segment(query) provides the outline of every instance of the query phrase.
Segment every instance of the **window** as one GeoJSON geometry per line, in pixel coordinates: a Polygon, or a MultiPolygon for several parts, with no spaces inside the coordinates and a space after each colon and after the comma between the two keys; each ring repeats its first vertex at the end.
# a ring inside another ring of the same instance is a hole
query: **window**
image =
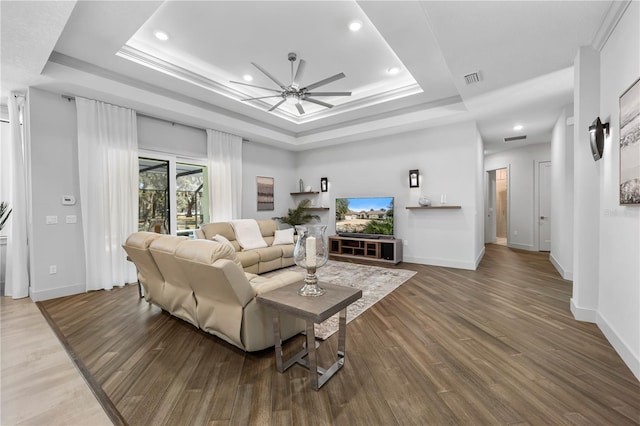
{"type": "Polygon", "coordinates": [[[209,221],[208,204],[208,179],[206,166],[195,160],[178,161],[175,157],[160,155],[139,157],[139,230],[167,234],[195,236],[195,232],[202,224],[209,221]]]}

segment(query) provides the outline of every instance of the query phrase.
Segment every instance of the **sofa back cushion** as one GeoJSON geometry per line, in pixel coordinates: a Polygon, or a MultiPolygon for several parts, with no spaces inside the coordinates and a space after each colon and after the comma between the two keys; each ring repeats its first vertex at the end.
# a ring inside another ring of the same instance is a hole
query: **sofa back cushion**
{"type": "Polygon", "coordinates": [[[162,235],[151,232],[135,232],[128,237],[123,247],[131,260],[135,264],[138,271],[138,279],[145,289],[145,299],[149,301],[154,301],[156,297],[161,297],[162,289],[164,285],[164,279],[159,269],[148,248],[152,242],[162,235]]]}
{"type": "Polygon", "coordinates": [[[235,256],[235,252],[227,245],[207,240],[197,239],[183,242],[177,247],[175,255],[177,261],[193,288],[197,303],[196,312],[199,326],[204,330],[220,337],[244,349],[240,333],[241,329],[243,308],[255,297],[255,292],[241,267],[232,260],[235,256]]]}
{"type": "Polygon", "coordinates": [[[191,323],[197,326],[196,311],[196,301],[190,283],[177,262],[174,255],[178,246],[190,238],[183,236],[164,235],[159,238],[155,239],[150,245],[149,249],[158,267],[164,278],[165,283],[163,291],[164,307],[174,315],[191,323]]]}
{"type": "Polygon", "coordinates": [[[275,232],[278,228],[277,223],[273,220],[257,220],[258,225],[263,238],[269,247],[273,244],[275,232]]]}
{"type": "Polygon", "coordinates": [[[241,250],[239,243],[237,242],[233,228],[229,222],[215,222],[202,225],[201,229],[204,234],[204,239],[211,240],[215,235],[220,235],[224,237],[232,244],[236,252],[241,250]]]}

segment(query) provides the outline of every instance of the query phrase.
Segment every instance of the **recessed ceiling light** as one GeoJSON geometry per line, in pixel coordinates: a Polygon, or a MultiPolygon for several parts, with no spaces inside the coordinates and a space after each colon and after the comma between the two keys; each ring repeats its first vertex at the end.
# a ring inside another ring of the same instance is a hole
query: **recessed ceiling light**
{"type": "Polygon", "coordinates": [[[251,75],[247,74],[246,73],[243,77],[243,81],[244,80],[248,82],[253,81],[253,77],[251,75]]]}
{"type": "Polygon", "coordinates": [[[361,21],[357,20],[356,20],[349,23],[349,29],[354,32],[355,32],[359,31],[362,27],[363,25],[361,21]]]}
{"type": "Polygon", "coordinates": [[[387,69],[388,74],[392,75],[396,75],[400,72],[400,68],[395,66],[387,69]]]}
{"type": "Polygon", "coordinates": [[[513,128],[513,130],[518,131],[523,129],[523,126],[519,124],[517,126],[516,124],[513,128]]]}
{"type": "Polygon", "coordinates": [[[154,34],[156,38],[162,41],[167,41],[169,38],[168,34],[166,32],[157,30],[158,31],[154,31],[154,34]]]}

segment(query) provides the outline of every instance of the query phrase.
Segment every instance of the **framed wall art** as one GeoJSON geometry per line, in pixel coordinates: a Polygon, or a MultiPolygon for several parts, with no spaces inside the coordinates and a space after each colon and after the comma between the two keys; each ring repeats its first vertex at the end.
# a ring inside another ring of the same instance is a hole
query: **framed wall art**
{"type": "Polygon", "coordinates": [[[620,131],[620,205],[640,205],[640,77],[620,96],[619,101],[620,131]]]}
{"type": "Polygon", "coordinates": [[[257,176],[257,211],[274,211],[274,177],[265,177],[257,176]]]}

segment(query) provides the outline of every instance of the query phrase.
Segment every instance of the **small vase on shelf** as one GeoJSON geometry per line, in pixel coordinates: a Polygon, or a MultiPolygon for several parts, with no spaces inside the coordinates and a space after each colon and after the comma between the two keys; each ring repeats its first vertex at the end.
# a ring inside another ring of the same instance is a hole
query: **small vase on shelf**
{"type": "Polygon", "coordinates": [[[431,200],[423,196],[419,198],[418,203],[421,206],[426,207],[431,205],[431,200]]]}
{"type": "Polygon", "coordinates": [[[328,259],[327,241],[325,233],[327,225],[296,225],[296,230],[298,235],[298,239],[294,251],[294,260],[297,265],[307,270],[307,274],[304,280],[304,286],[297,293],[302,296],[322,296],[326,291],[318,286],[318,278],[316,274],[317,268],[324,266],[328,259]]]}

